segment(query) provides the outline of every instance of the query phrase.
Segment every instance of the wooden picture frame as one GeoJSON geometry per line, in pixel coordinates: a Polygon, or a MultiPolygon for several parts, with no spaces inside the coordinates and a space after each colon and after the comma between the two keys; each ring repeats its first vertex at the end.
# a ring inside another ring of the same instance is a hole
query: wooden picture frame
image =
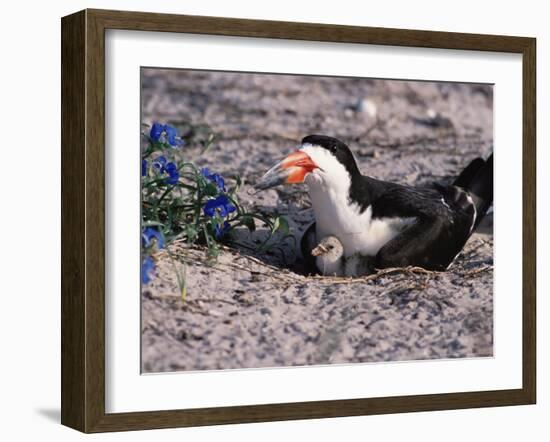
{"type": "Polygon", "coordinates": [[[536,399],[536,175],[536,97],[536,42],[534,38],[316,24],[98,10],[85,10],[62,18],[62,368],[62,424],[86,432],[97,432],[333,417],[526,404],[534,404],[536,399]],[[105,407],[105,146],[105,29],[116,29],[300,40],[515,53],[522,55],[523,75],[523,354],[523,384],[518,389],[275,404],[106,414],[105,407]]]}

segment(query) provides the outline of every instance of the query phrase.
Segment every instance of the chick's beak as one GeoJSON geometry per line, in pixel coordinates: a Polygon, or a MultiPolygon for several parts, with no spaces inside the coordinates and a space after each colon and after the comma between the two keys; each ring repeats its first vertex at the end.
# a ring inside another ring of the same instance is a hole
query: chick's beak
{"type": "Polygon", "coordinates": [[[311,255],[315,257],[321,256],[327,253],[328,251],[328,250],[324,245],[320,244],[311,251],[311,255]]]}
{"type": "Polygon", "coordinates": [[[296,151],[288,156],[280,162],[267,171],[257,184],[254,186],[256,190],[263,190],[282,184],[303,183],[307,174],[318,168],[317,164],[313,161],[309,155],[301,151],[296,151]]]}

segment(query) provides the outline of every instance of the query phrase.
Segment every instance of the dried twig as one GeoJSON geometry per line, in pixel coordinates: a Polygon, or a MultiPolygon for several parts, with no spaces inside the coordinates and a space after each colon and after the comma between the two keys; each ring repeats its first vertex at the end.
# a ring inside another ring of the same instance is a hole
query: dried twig
{"type": "Polygon", "coordinates": [[[377,273],[361,277],[352,278],[350,277],[336,277],[317,275],[307,277],[308,279],[315,280],[320,280],[326,282],[338,284],[343,283],[349,284],[352,283],[362,283],[372,281],[388,275],[398,273],[410,275],[420,274],[427,275],[436,275],[443,274],[443,272],[432,271],[419,267],[410,266],[406,267],[396,267],[377,270],[377,273]]]}
{"type": "MultiPolygon", "coordinates": [[[[415,286],[409,288],[425,288],[432,277],[437,277],[447,274],[447,272],[428,270],[418,266],[397,267],[378,269],[376,273],[360,277],[342,277],[319,275],[313,275],[305,276],[296,274],[289,272],[249,255],[237,255],[234,250],[226,246],[220,247],[233,255],[245,260],[261,266],[265,273],[265,277],[276,279],[289,285],[300,284],[306,284],[309,282],[315,282],[323,285],[367,283],[391,275],[399,275],[416,277],[423,274],[426,278],[420,285],[415,280],[415,286]]],[[[223,268],[232,268],[250,273],[259,273],[249,267],[233,262],[228,263],[218,261],[215,266],[211,266],[212,270],[223,271],[227,271],[223,268]]],[[[184,246],[185,252],[193,254],[193,259],[205,264],[208,261],[202,256],[203,250],[196,246],[184,246]]],[[[459,272],[460,277],[468,277],[475,276],[493,269],[493,266],[483,266],[485,267],[459,272]]],[[[480,244],[475,250],[483,244],[480,244]]]]}
{"type": "Polygon", "coordinates": [[[473,276],[489,271],[493,270],[493,266],[492,265],[488,265],[486,266],[474,269],[461,272],[461,273],[458,274],[463,277],[468,277],[473,276]]]}

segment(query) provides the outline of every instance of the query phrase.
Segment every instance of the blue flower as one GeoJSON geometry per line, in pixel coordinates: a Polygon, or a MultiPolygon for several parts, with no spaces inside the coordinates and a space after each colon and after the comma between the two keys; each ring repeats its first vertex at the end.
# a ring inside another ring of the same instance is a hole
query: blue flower
{"type": "Polygon", "coordinates": [[[152,126],[150,130],[150,138],[155,142],[159,142],[163,143],[167,142],[173,147],[177,147],[181,146],[185,144],[184,140],[180,137],[177,136],[177,129],[174,127],[169,125],[165,125],[155,122],[152,126]]]}
{"type": "Polygon", "coordinates": [[[179,172],[176,165],[172,162],[168,162],[164,168],[164,172],[165,172],[169,175],[166,179],[166,183],[173,185],[177,184],[179,180],[179,172]]]}
{"type": "Polygon", "coordinates": [[[164,131],[165,126],[159,123],[155,122],[152,126],[150,130],[150,137],[153,141],[158,142],[160,139],[164,131]]]}
{"type": "Polygon", "coordinates": [[[153,259],[149,256],[147,256],[143,261],[141,267],[141,278],[142,284],[147,284],[151,281],[151,277],[150,274],[154,272],[155,268],[155,265],[153,259]]]}
{"type": "Polygon", "coordinates": [[[216,222],[215,229],[215,235],[216,239],[220,239],[223,236],[229,231],[230,227],[230,225],[228,221],[224,221],[223,224],[217,223],[216,222]]]}
{"type": "Polygon", "coordinates": [[[142,159],[141,166],[141,176],[146,176],[147,174],[148,163],[146,159],[142,159]]]}
{"type": "Polygon", "coordinates": [[[156,244],[159,249],[164,247],[164,238],[162,234],[158,229],[152,227],[148,227],[143,230],[142,235],[142,247],[149,247],[152,243],[153,239],[156,240],[156,244]]]}
{"type": "Polygon", "coordinates": [[[160,173],[164,173],[169,174],[165,181],[169,184],[174,185],[178,183],[180,175],[176,164],[172,162],[168,162],[164,156],[159,156],[154,160],[152,164],[154,169],[160,173]]]}
{"type": "Polygon", "coordinates": [[[167,125],[165,125],[165,130],[168,141],[169,144],[174,147],[181,146],[185,144],[184,140],[180,137],[177,136],[177,129],[174,127],[167,125]]]}
{"type": "Polygon", "coordinates": [[[220,195],[214,199],[207,201],[203,209],[204,213],[207,217],[213,217],[218,213],[221,217],[225,217],[236,210],[236,207],[234,206],[226,195],[220,195]]]}
{"type": "Polygon", "coordinates": [[[208,168],[205,168],[201,169],[201,174],[207,179],[216,185],[219,190],[226,191],[224,179],[220,174],[215,173],[211,173],[208,168]]]}
{"type": "Polygon", "coordinates": [[[159,156],[152,163],[154,168],[158,171],[162,173],[167,162],[166,158],[163,156],[159,156]]]}

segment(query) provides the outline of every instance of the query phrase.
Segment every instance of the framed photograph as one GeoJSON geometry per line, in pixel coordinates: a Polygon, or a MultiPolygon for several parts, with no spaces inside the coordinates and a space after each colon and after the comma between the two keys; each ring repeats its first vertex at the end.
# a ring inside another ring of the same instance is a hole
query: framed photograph
{"type": "Polygon", "coordinates": [[[62,18],[62,423],[83,433],[528,404],[536,401],[535,296],[536,267],[535,38],[97,10],[87,10],[62,18]]]}

